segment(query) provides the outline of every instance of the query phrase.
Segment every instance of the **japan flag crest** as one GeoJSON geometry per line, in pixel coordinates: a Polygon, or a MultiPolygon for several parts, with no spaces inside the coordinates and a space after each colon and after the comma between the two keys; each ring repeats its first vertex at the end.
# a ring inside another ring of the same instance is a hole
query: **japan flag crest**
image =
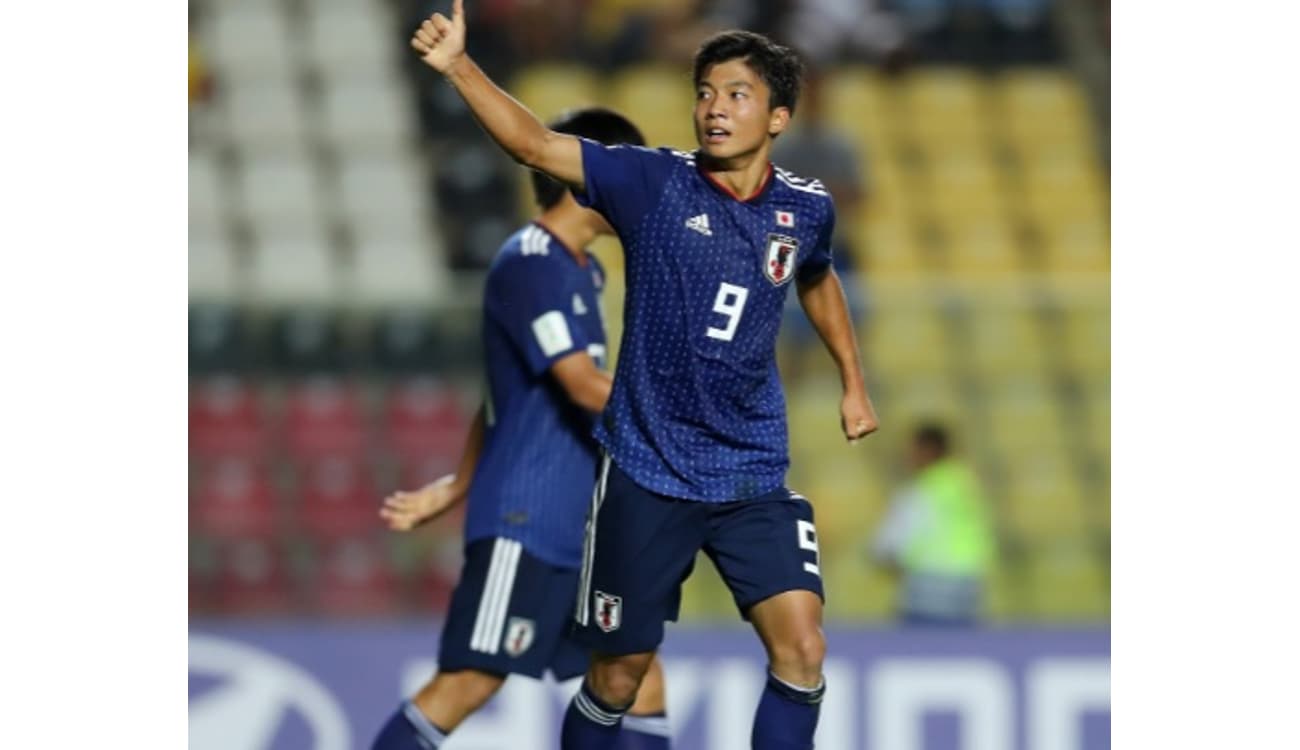
{"type": "Polygon", "coordinates": [[[795,225],[794,215],[792,212],[777,210],[775,213],[778,226],[788,228],[793,228],[795,225]]]}
{"type": "Polygon", "coordinates": [[[763,270],[768,279],[777,286],[787,283],[791,277],[795,266],[798,244],[797,239],[786,235],[770,234],[768,237],[763,270]]]}

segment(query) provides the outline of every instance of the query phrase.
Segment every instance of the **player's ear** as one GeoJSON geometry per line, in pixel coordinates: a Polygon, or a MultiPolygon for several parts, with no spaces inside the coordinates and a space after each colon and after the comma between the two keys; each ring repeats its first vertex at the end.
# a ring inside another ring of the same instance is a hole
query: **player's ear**
{"type": "Polygon", "coordinates": [[[791,113],[789,108],[783,106],[772,109],[769,118],[769,134],[774,137],[780,134],[788,127],[791,117],[791,113]]]}

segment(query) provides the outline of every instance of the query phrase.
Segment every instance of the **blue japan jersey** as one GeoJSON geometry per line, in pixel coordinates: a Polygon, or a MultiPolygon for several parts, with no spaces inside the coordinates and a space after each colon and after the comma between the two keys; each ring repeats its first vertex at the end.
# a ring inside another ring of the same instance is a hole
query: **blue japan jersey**
{"type": "Polygon", "coordinates": [[[775,345],[791,278],[813,279],[830,269],[834,208],[822,184],[772,167],[757,195],[742,201],[696,167],[695,154],[630,146],[606,146],[582,140],[585,190],[577,200],[601,212],[618,232],[625,252],[626,288],[624,331],[611,400],[596,428],[596,437],[624,472],[645,489],[688,500],[722,502],[753,498],[783,485],[789,463],[785,402],[776,367],[775,345]]]}
{"type": "Polygon", "coordinates": [[[489,270],[484,295],[482,332],[488,389],[486,429],[481,455],[471,484],[465,530],[466,544],[482,538],[503,537],[520,541],[530,553],[556,566],[579,568],[585,519],[596,473],[597,447],[591,436],[593,417],[572,402],[548,370],[556,361],[577,351],[588,351],[603,369],[606,365],[606,341],[598,302],[604,282],[603,270],[592,255],[584,267],[541,225],[533,224],[513,235],[502,247],[489,270]]]}

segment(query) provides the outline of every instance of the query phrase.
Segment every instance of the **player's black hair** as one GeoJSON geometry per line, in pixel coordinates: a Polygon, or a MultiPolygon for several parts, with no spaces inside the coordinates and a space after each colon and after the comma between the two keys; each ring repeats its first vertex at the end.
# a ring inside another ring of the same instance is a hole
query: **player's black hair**
{"type": "MultiPolygon", "coordinates": [[[[645,140],[639,129],[628,119],[614,111],[599,107],[591,107],[566,112],[547,125],[553,131],[586,138],[608,145],[620,144],[645,145],[645,140]]],[[[532,179],[535,198],[542,210],[547,210],[559,203],[567,189],[564,184],[539,171],[532,171],[532,179]]]]}
{"type": "Polygon", "coordinates": [[[705,41],[696,53],[694,60],[693,81],[697,88],[708,68],[715,64],[738,58],[743,60],[767,85],[770,90],[770,108],[787,107],[793,114],[799,96],[805,64],[794,50],[776,43],[761,34],[739,30],[733,30],[716,34],[705,41]]]}
{"type": "Polygon", "coordinates": [[[933,449],[937,456],[946,456],[950,449],[950,438],[947,430],[942,425],[932,422],[927,422],[919,425],[914,432],[914,439],[917,444],[933,449]]]}

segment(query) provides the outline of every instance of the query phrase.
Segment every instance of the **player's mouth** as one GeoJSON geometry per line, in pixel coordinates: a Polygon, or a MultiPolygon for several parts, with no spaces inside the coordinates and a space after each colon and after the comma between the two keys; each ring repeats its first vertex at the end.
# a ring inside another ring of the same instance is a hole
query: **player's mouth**
{"type": "Polygon", "coordinates": [[[705,142],[709,144],[717,144],[725,142],[731,136],[730,132],[724,129],[715,127],[710,127],[705,130],[705,142]]]}

